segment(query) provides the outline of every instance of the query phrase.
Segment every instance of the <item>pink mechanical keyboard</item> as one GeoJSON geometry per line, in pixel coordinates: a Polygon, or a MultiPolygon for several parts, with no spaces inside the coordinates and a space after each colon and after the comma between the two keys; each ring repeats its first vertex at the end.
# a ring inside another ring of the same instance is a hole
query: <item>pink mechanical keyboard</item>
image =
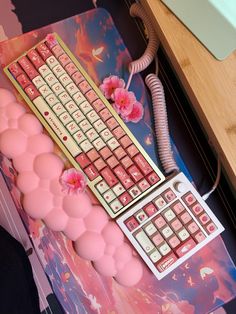
{"type": "Polygon", "coordinates": [[[112,218],[119,216],[116,221],[120,227],[157,278],[162,278],[214,238],[224,230],[220,223],[186,177],[181,173],[164,182],[165,177],[153,162],[120,118],[82,67],[57,34],[53,43],[46,38],[3,69],[6,74],[51,136],[61,149],[75,168],[82,170],[88,179],[88,185],[108,213],[112,218]]]}

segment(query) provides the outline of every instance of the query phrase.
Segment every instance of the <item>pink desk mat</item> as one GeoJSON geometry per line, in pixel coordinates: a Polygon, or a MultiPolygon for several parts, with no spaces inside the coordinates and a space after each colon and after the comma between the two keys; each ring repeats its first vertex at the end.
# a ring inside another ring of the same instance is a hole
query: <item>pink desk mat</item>
{"type": "MultiPolygon", "coordinates": [[[[140,283],[132,288],[125,288],[116,283],[112,278],[102,277],[95,271],[90,262],[86,262],[76,255],[71,242],[61,233],[52,232],[40,221],[35,221],[26,215],[22,208],[19,193],[15,185],[15,173],[6,157],[1,156],[0,164],[8,183],[13,198],[30,235],[45,270],[50,279],[53,289],[66,312],[71,313],[145,313],[206,313],[210,311],[235,297],[236,291],[236,271],[220,236],[213,241],[185,263],[161,281],[157,281],[147,268],[140,283]]],[[[126,66],[130,58],[129,54],[108,13],[101,9],[97,9],[65,20],[1,43],[0,48],[0,62],[3,66],[36,43],[48,33],[55,31],[60,35],[98,85],[105,76],[111,73],[127,78],[126,66]]],[[[150,115],[148,105],[149,99],[141,78],[137,75],[131,88],[136,94],[137,98],[142,99],[145,107],[145,113],[143,121],[136,125],[129,126],[134,134],[140,137],[140,141],[152,158],[156,161],[153,134],[150,125],[150,115]],[[141,126],[143,132],[139,131],[141,126]]],[[[13,88],[1,72],[0,79],[1,87],[13,88]]],[[[180,166],[184,172],[188,173],[175,148],[175,155],[180,166]]]]}

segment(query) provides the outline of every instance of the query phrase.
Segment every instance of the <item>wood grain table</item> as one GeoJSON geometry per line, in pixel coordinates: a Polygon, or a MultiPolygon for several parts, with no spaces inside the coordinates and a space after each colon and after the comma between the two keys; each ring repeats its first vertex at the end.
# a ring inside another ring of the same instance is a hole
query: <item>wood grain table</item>
{"type": "Polygon", "coordinates": [[[152,20],[161,43],[171,62],[184,89],[188,96],[196,114],[214,148],[219,156],[226,174],[233,188],[236,190],[236,50],[223,61],[219,61],[213,57],[210,53],[160,0],[141,0],[142,4],[152,20]]]}

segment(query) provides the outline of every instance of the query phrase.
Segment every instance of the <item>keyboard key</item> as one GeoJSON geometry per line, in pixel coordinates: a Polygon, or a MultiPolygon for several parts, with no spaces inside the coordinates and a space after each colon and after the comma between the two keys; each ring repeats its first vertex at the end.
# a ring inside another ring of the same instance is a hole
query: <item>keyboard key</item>
{"type": "Polygon", "coordinates": [[[90,163],[90,162],[85,153],[82,153],[76,157],[76,160],[79,164],[82,169],[83,169],[89,165],[90,163]]]}
{"type": "Polygon", "coordinates": [[[189,252],[190,250],[196,246],[196,244],[192,238],[191,238],[185,242],[175,251],[177,256],[181,257],[182,256],[189,252]]]}
{"type": "Polygon", "coordinates": [[[117,179],[111,170],[107,167],[101,171],[101,174],[104,179],[109,186],[112,187],[118,183],[118,180],[117,179]]]}
{"type": "Polygon", "coordinates": [[[135,216],[136,218],[139,223],[141,223],[148,219],[148,217],[144,211],[142,210],[138,212],[135,214],[135,216]]]}
{"type": "Polygon", "coordinates": [[[98,177],[99,175],[99,174],[96,169],[93,165],[89,165],[88,167],[84,169],[84,170],[90,181],[92,181],[98,177]]]}
{"type": "Polygon", "coordinates": [[[96,186],[97,190],[102,194],[106,192],[109,188],[109,187],[105,181],[103,180],[104,181],[100,181],[96,186]]]}
{"type": "Polygon", "coordinates": [[[156,249],[149,255],[149,256],[153,263],[155,263],[160,260],[162,256],[161,255],[156,249]]]}
{"type": "Polygon", "coordinates": [[[136,233],[135,232],[135,236],[137,240],[142,247],[146,253],[148,253],[154,249],[155,248],[154,246],[148,237],[145,233],[145,232],[141,230],[136,233]]]}

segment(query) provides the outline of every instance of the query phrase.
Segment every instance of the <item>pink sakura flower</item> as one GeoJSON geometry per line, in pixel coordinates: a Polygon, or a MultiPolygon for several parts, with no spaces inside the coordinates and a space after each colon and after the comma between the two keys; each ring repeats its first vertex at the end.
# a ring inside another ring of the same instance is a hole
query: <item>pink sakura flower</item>
{"type": "Polygon", "coordinates": [[[144,111],[143,106],[140,102],[135,102],[133,106],[133,108],[130,114],[126,115],[122,115],[123,120],[126,122],[132,122],[136,123],[140,121],[142,119],[144,111]]]}
{"type": "Polygon", "coordinates": [[[136,98],[133,92],[130,92],[123,88],[117,88],[112,95],[112,99],[114,102],[113,106],[117,113],[123,115],[121,116],[126,116],[130,114],[131,113],[133,109],[133,105],[136,101],[136,98]]]}
{"type": "Polygon", "coordinates": [[[57,39],[56,41],[55,35],[51,33],[52,34],[48,34],[46,37],[46,40],[50,48],[51,48],[56,45],[58,44],[57,39]]]}
{"type": "Polygon", "coordinates": [[[120,77],[112,75],[104,79],[102,84],[100,85],[100,89],[104,95],[107,99],[110,99],[112,95],[117,88],[124,88],[125,84],[124,80],[119,78],[120,77]]]}
{"type": "Polygon", "coordinates": [[[67,193],[70,194],[70,193],[73,194],[79,193],[84,191],[86,186],[86,179],[83,173],[80,171],[74,168],[70,168],[70,169],[64,171],[60,178],[60,182],[62,186],[62,191],[67,193]]]}

